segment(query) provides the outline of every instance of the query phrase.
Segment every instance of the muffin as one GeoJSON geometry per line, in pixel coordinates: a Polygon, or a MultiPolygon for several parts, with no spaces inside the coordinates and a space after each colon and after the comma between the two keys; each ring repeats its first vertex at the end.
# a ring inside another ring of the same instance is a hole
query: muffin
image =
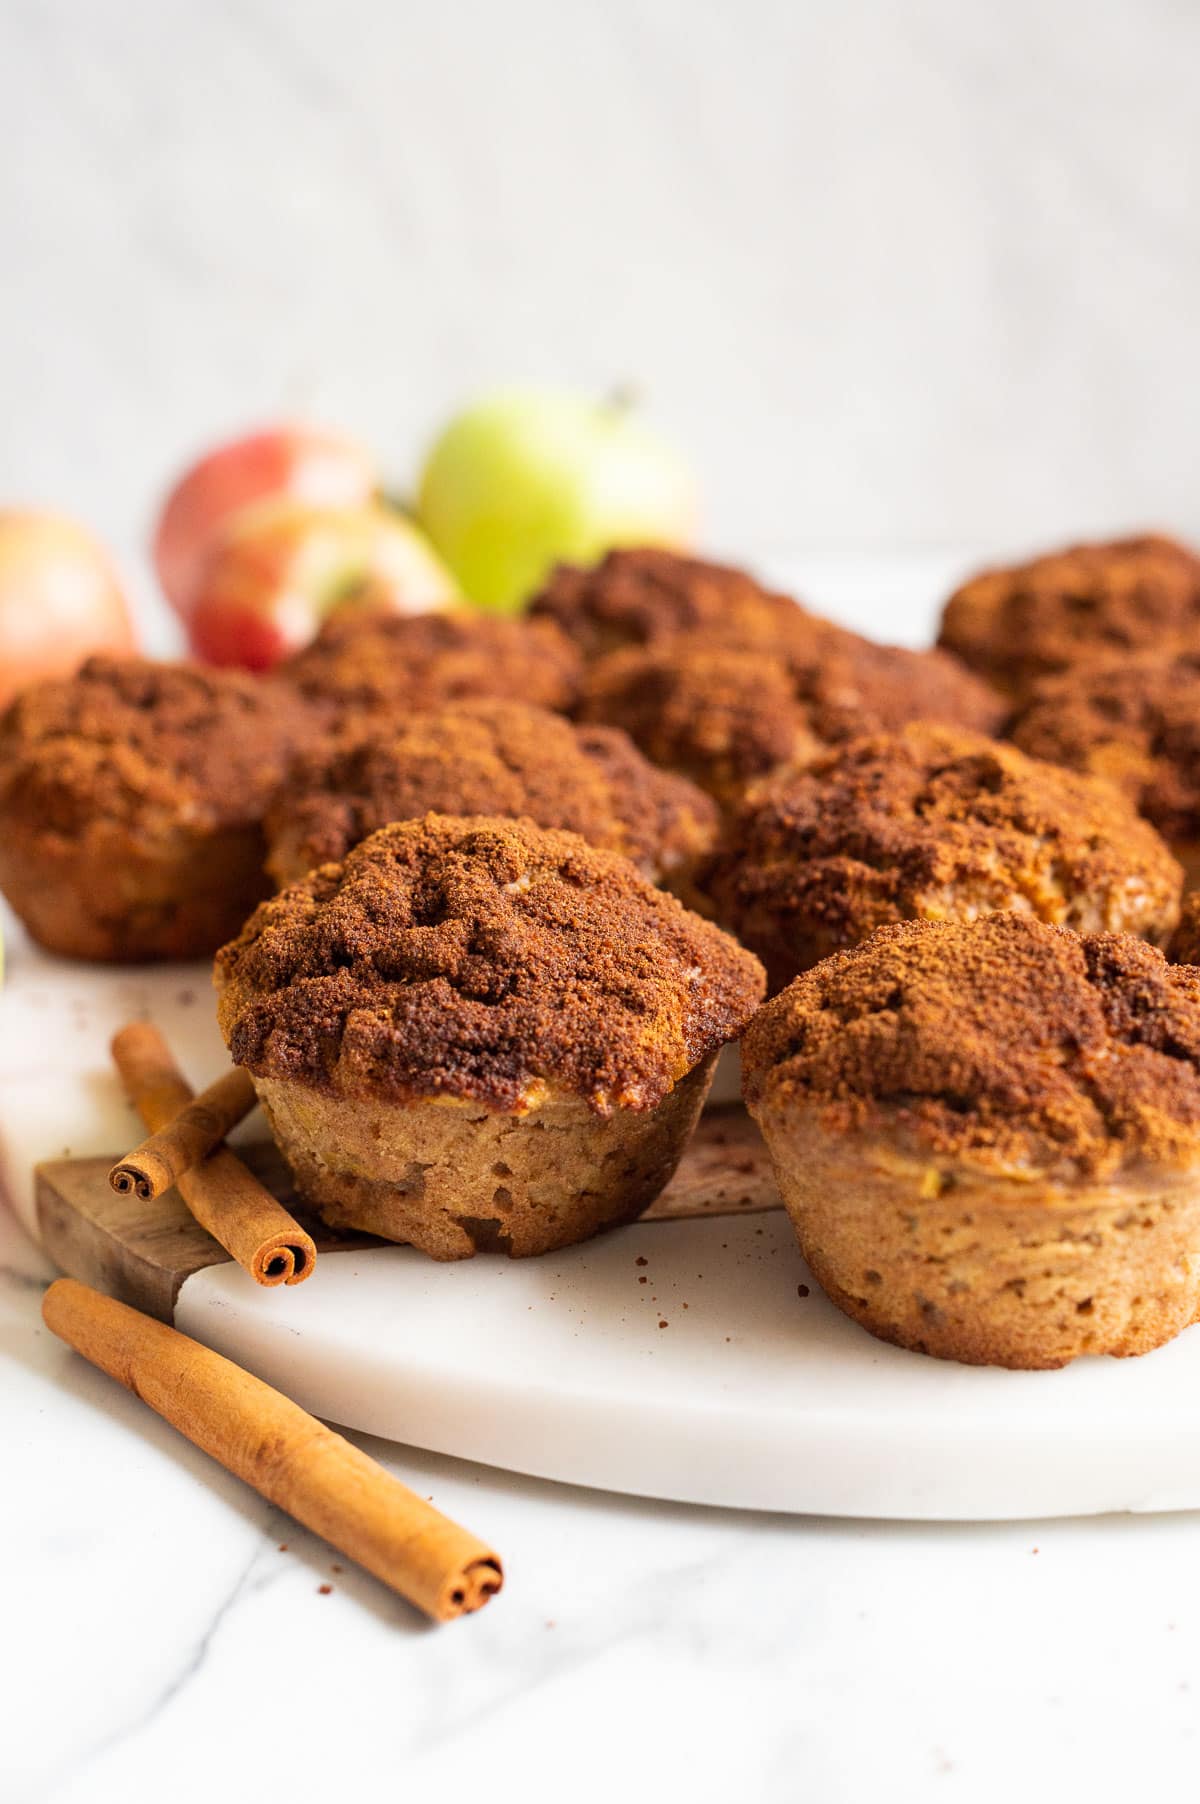
{"type": "Polygon", "coordinates": [[[938,642],[1007,693],[1022,695],[1037,678],[1071,669],[1081,659],[1101,653],[1122,653],[1200,641],[1200,556],[1186,546],[1161,535],[1148,534],[1105,543],[1081,545],[1018,565],[987,570],[962,585],[946,603],[938,642]]]}
{"type": "Polygon", "coordinates": [[[714,905],[717,917],[764,961],[772,989],[780,987],[824,957],[866,939],[879,926],[908,919],[968,920],[997,911],[1014,911],[1081,931],[1130,932],[1163,945],[1177,922],[1183,873],[1155,831],[1108,784],[1027,757],[1015,748],[957,728],[921,721],[896,732],[862,737],[824,754],[807,768],[786,770],[754,787],[725,829],[718,849],[695,879],[714,905]]]}
{"type": "Polygon", "coordinates": [[[837,628],[808,613],[789,597],[766,590],[744,571],[657,548],[613,549],[591,568],[560,564],[529,607],[530,616],[555,622],[589,660],[625,646],[649,644],[683,631],[700,629],[719,634],[730,644],[771,646],[779,636],[798,630],[838,632],[837,628]]]}
{"type": "Polygon", "coordinates": [[[780,645],[775,652],[734,647],[697,632],[613,652],[587,670],[580,718],[623,727],[652,761],[683,774],[727,807],[735,805],[748,785],[781,765],[809,763],[829,746],[874,728],[895,727],[924,716],[991,732],[1005,712],[998,695],[944,653],[877,646],[844,632],[835,640],[814,641],[806,648],[780,645]]]}
{"type": "Polygon", "coordinates": [[[1029,754],[1112,781],[1159,831],[1184,866],[1191,881],[1200,880],[1200,650],[1172,655],[1149,653],[1085,662],[1068,674],[1038,680],[1010,722],[1009,737],[1029,754]]]}
{"type": "Polygon", "coordinates": [[[73,677],[40,683],[18,695],[0,720],[0,888],[35,939],[52,951],[76,958],[132,962],[208,956],[233,933],[269,887],[264,872],[263,816],[293,754],[310,727],[306,711],[288,688],[235,671],[94,656],[73,677]]]}
{"type": "Polygon", "coordinates": [[[262,905],[217,961],[220,1022],[234,1061],[248,1069],[301,1194],[330,1222],[410,1243],[438,1259],[456,1259],[487,1248],[522,1256],[563,1247],[640,1213],[667,1183],[704,1102],[718,1048],[740,1033],[763,992],[762,971],[750,953],[641,878],[626,859],[530,821],[432,815],[391,825],[262,905]]]}
{"type": "Polygon", "coordinates": [[[332,614],[311,644],[279,667],[279,673],[336,729],[383,721],[397,721],[413,710],[435,708],[463,698],[517,696],[524,701],[558,711],[570,708],[577,697],[580,669],[579,652],[551,621],[503,617],[462,609],[408,616],[352,611],[332,614]]]}
{"type": "Polygon", "coordinates": [[[742,1041],[746,1099],[767,1140],[781,1191],[811,1270],[836,1305],[881,1339],[944,1359],[1021,1368],[1056,1368],[1082,1354],[1134,1355],[1159,1346],[1192,1322],[1200,1305],[1200,969],[1168,965],[1161,952],[1128,935],[1076,935],[1020,915],[997,914],[972,922],[909,922],[881,929],[864,944],[823,961],[765,1006],[742,1041]]]}
{"type": "Polygon", "coordinates": [[[548,711],[518,702],[484,700],[413,716],[377,735],[327,744],[300,760],[267,817],[268,867],[279,886],[297,879],[322,862],[341,859],[357,843],[391,821],[423,817],[427,813],[528,817],[539,825],[575,831],[593,845],[626,854],[648,880],[683,879],[698,856],[712,849],[718,813],[711,799],[684,779],[653,767],[619,729],[575,726],[548,711]]]}

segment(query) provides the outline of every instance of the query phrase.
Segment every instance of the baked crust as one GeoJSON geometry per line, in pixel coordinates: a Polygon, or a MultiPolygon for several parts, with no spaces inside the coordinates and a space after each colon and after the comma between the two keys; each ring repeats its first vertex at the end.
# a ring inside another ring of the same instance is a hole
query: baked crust
{"type": "Polygon", "coordinates": [[[1182,871],[1156,832],[1108,784],[1027,757],[1015,748],[957,728],[918,721],[897,732],[861,737],[823,755],[807,768],[783,771],[753,787],[726,827],[716,854],[697,871],[696,880],[722,922],[762,958],[775,989],[831,953],[861,942],[879,926],[907,919],[954,920],[1008,909],[1081,931],[1130,932],[1164,945],[1178,918],[1182,871]]]}
{"type": "Polygon", "coordinates": [[[707,633],[685,634],[613,652],[592,666],[585,677],[580,717],[623,727],[652,761],[681,772],[727,807],[735,803],[749,784],[782,764],[807,764],[826,747],[875,728],[898,726],[920,717],[952,721],[984,731],[997,728],[1004,710],[997,695],[943,652],[882,647],[835,629],[804,644],[778,642],[773,651],[736,648],[707,633]]]}
{"type": "Polygon", "coordinates": [[[1116,659],[1086,661],[1064,676],[1047,677],[1034,684],[1009,725],[1012,741],[1030,754],[1107,780],[1121,789],[1170,844],[1190,848],[1200,839],[1200,648],[1173,656],[1152,652],[1116,659]]]}
{"type": "Polygon", "coordinates": [[[404,1101],[448,1096],[510,1114],[528,1110],[546,1090],[583,1099],[596,1114],[654,1108],[701,1060],[741,1032],[764,990],[761,966],[729,937],[641,879],[627,859],[589,847],[578,835],[538,828],[528,821],[432,815],[386,827],[355,848],[341,865],[326,865],[259,907],[239,937],[218,954],[219,1019],[234,1059],[260,1078],[280,1078],[344,1096],[404,1101]]]}
{"type": "Polygon", "coordinates": [[[557,711],[570,709],[577,696],[580,672],[579,652],[551,621],[506,617],[463,608],[408,616],[343,610],[331,615],[312,643],[278,668],[280,673],[337,728],[385,718],[393,721],[412,711],[435,708],[466,697],[512,697],[557,711]]]}
{"type": "Polygon", "coordinates": [[[372,737],[338,741],[317,748],[298,762],[268,816],[269,867],[278,885],[299,879],[318,864],[342,858],[355,844],[391,821],[424,817],[428,813],[528,817],[539,825],[575,831],[593,845],[624,853],[651,882],[687,867],[714,844],[718,812],[709,797],[682,778],[653,767],[619,729],[575,726],[543,709],[512,701],[476,700],[410,718],[372,737]]]}
{"type": "Polygon", "coordinates": [[[1075,935],[1018,915],[997,914],[969,924],[917,922],[883,928],[861,946],[823,961],[762,1009],[742,1043],[746,1098],[769,1146],[777,1181],[810,1267],[836,1304],[879,1337],[937,1357],[1022,1368],[1056,1367],[1083,1353],[1141,1354],[1173,1337],[1200,1312],[1200,968],[1168,966],[1160,952],[1127,935],[1075,935]]]}
{"type": "Polygon", "coordinates": [[[679,1081],[656,1107],[646,1110],[618,1109],[602,1117],[577,1098],[548,1095],[530,1114],[491,1113],[474,1103],[443,1098],[410,1102],[346,1099],[283,1080],[255,1079],[261,1103],[303,1195],[329,1224],[411,1244],[437,1260],[461,1259],[483,1250],[524,1258],[565,1247],[640,1215],[669,1183],[703,1106],[716,1056],[712,1053],[679,1081]]]}
{"type": "Polygon", "coordinates": [[[287,687],[237,672],[195,666],[95,657],[70,678],[39,684],[18,695],[0,721],[0,886],[35,938],[66,956],[128,961],[198,956],[214,951],[266,891],[262,818],[296,748],[312,725],[307,711],[287,687]]]}
{"type": "Polygon", "coordinates": [[[966,1171],[1015,1181],[1112,1181],[1130,1174],[1192,1172],[1200,1161],[1200,968],[1169,965],[1161,952],[1128,934],[1080,935],[1015,914],[994,914],[973,922],[912,922],[882,928],[862,945],[829,958],[796,980],[759,1013],[741,1044],[745,1091],[752,1112],[814,1109],[829,1135],[869,1134],[957,1179],[966,1171]]]}
{"type": "Polygon", "coordinates": [[[1019,695],[1038,677],[1070,670],[1085,657],[1163,647],[1168,641],[1196,644],[1200,637],[1200,556],[1189,547],[1163,535],[1145,534],[1107,542],[1082,544],[1016,565],[989,569],[971,578],[951,596],[944,609],[939,642],[1001,689],[1019,695]]]}
{"type": "Polygon", "coordinates": [[[613,549],[591,568],[560,563],[529,607],[530,616],[554,621],[590,660],[627,645],[646,645],[683,631],[704,630],[721,635],[730,645],[771,647],[781,635],[804,631],[819,633],[838,629],[810,614],[789,597],[766,589],[745,571],[658,548],[613,549]]]}

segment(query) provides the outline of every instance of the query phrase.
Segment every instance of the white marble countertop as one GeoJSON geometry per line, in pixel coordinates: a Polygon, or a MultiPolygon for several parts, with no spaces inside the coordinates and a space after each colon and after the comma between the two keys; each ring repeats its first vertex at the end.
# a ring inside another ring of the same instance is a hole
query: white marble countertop
{"type": "Polygon", "coordinates": [[[1056,1794],[1102,1799],[1174,1795],[1194,1769],[1200,1678],[1200,1615],[1193,1581],[1198,1527],[1190,1516],[945,1527],[770,1517],[676,1507],[537,1483],[379,1443],[363,1443],[393,1471],[494,1541],[507,1560],[507,1589],[482,1615],[437,1629],[213,1465],[134,1399],[66,1350],[39,1323],[43,1262],[7,1215],[0,1215],[0,1307],[7,1482],[0,1488],[0,1543],[6,1551],[0,1795],[6,1804],[349,1796],[472,1797],[488,1791],[529,1800],[655,1799],[975,1801],[1056,1794]]]}
{"type": "MultiPolygon", "coordinates": [[[[484,1786],[530,1803],[620,1798],[922,1804],[929,1798],[972,1804],[1066,1791],[1095,1803],[1175,1792],[1194,1775],[1200,1695],[1200,1611],[1192,1578],[1200,1526],[1192,1514],[950,1527],[756,1515],[655,1503],[538,1482],[384,1443],[362,1442],[394,1472],[496,1545],[506,1560],[506,1590],[482,1615],[437,1629],[213,1465],[140,1404],[57,1342],[39,1323],[45,1261],[0,1205],[0,1344],[6,1357],[0,1409],[8,1482],[0,1484],[0,1544],[6,1551],[0,1668],[7,1682],[0,1720],[0,1799],[5,1804],[139,1804],[144,1800],[340,1797],[352,1778],[367,1798],[425,1787],[432,1800],[476,1798],[484,1786]]],[[[960,557],[853,566],[790,558],[773,570],[866,630],[919,642],[960,557]]],[[[0,1036],[0,1075],[30,1069],[30,1050],[0,1036]]]]}
{"type": "MultiPolygon", "coordinates": [[[[612,0],[604,6],[384,7],[371,0],[40,2],[3,9],[0,90],[10,152],[1,171],[0,502],[39,501],[83,515],[117,547],[146,602],[145,525],[171,469],[212,437],[284,411],[329,419],[369,438],[402,484],[449,405],[498,380],[636,385],[697,462],[709,500],[709,542],[719,546],[1024,545],[1145,520],[1196,530],[1194,360],[1198,246],[1195,9],[1126,1],[965,9],[950,0],[833,9],[763,0],[733,8],[612,0]]],[[[945,1528],[748,1516],[587,1494],[376,1444],[375,1455],[503,1550],[507,1589],[483,1615],[436,1631],[246,1491],[40,1328],[41,1260],[0,1208],[0,1543],[5,1559],[0,1638],[0,1799],[4,1804],[327,1798],[732,1800],[734,1804],[1167,1798],[1195,1791],[1200,1662],[1193,1516],[945,1528]]]]}

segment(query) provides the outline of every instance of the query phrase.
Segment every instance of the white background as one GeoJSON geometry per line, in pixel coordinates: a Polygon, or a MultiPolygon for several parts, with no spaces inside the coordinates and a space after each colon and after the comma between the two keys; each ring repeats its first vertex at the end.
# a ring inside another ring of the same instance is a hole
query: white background
{"type": "MultiPolygon", "coordinates": [[[[370,437],[401,484],[446,408],[491,382],[635,383],[702,470],[712,545],[748,558],[1016,546],[1151,520],[1198,533],[1196,344],[1200,297],[1200,8],[1179,0],[912,0],[906,5],[514,0],[501,4],[153,0],[0,0],[0,501],[53,503],[86,517],[132,560],[168,473],[211,435],[285,411],[325,417],[370,437]]],[[[1200,1685],[1197,1525],[1191,1516],[944,1529],[747,1517],[590,1495],[381,1447],[390,1466],[504,1548],[510,1586],[480,1619],[431,1632],[359,1573],[331,1574],[331,1558],[39,1330],[37,1256],[0,1220],[0,1551],[0,1799],[81,1801],[411,1798],[625,1799],[988,1804],[1058,1795],[1101,1801],[1195,1793],[1200,1685]]]]}
{"type": "Polygon", "coordinates": [[[166,474],[214,434],[285,411],[314,414],[368,435],[403,485],[430,431],[458,399],[508,379],[635,387],[701,469],[712,545],[734,553],[941,546],[1024,547],[1064,535],[1152,521],[1199,533],[1197,323],[1200,312],[1200,8],[1183,0],[844,0],[503,0],[0,0],[0,499],[54,502],[85,516],[127,551],[138,545],[166,474]]]}

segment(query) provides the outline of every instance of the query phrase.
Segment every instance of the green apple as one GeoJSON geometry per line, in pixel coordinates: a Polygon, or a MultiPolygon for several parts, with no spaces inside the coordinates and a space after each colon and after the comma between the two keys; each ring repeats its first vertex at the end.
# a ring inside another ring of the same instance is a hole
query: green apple
{"type": "Polygon", "coordinates": [[[508,389],[485,398],[452,420],[430,451],[420,483],[418,511],[421,524],[471,600],[488,609],[515,612],[531,597],[557,560],[591,563],[614,545],[651,545],[686,548],[694,542],[698,506],[693,476],[676,454],[641,424],[621,401],[598,401],[567,393],[508,389]]]}

